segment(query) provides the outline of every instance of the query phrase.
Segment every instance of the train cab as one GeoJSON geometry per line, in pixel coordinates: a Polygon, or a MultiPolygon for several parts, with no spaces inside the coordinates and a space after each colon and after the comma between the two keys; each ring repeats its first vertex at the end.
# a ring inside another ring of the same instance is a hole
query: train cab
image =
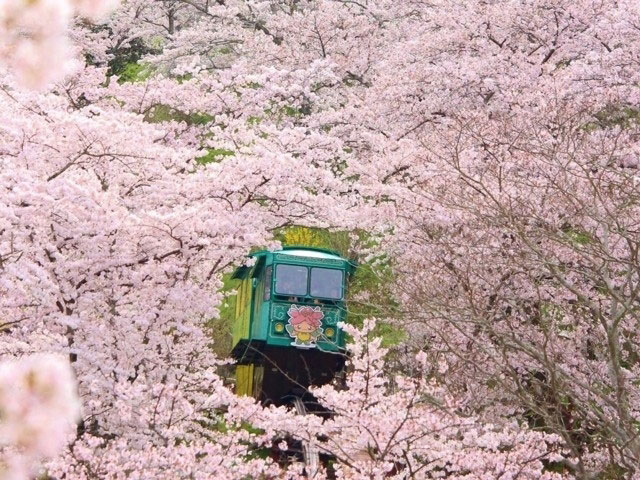
{"type": "Polygon", "coordinates": [[[345,296],[349,278],[354,270],[353,263],[332,251],[318,248],[302,247],[286,247],[278,251],[260,251],[250,255],[254,260],[253,265],[240,267],[233,273],[233,278],[239,280],[236,301],[235,319],[233,325],[232,356],[238,364],[237,377],[242,393],[256,395],[255,389],[262,379],[252,379],[259,372],[279,371],[282,378],[287,377],[302,385],[320,384],[327,377],[331,377],[344,361],[345,334],[337,324],[346,320],[346,310],[345,296]],[[302,371],[306,372],[308,378],[301,378],[302,371]]]}

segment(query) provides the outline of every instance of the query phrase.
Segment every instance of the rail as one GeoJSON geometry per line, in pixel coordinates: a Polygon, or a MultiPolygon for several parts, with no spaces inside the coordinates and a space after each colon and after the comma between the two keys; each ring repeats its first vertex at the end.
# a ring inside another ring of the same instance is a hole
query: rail
{"type": "MultiPolygon", "coordinates": [[[[306,473],[308,478],[313,478],[317,475],[320,463],[318,448],[314,445],[312,441],[303,441],[302,442],[303,457],[306,473]]],[[[304,403],[300,397],[293,397],[293,404],[296,410],[299,415],[305,415],[308,413],[304,403]]]]}

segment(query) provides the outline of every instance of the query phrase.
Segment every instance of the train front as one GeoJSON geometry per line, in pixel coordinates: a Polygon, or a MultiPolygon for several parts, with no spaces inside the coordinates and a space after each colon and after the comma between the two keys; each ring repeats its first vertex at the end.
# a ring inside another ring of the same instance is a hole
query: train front
{"type": "Polygon", "coordinates": [[[348,261],[334,254],[323,251],[304,249],[289,249],[273,255],[272,264],[266,267],[266,276],[267,284],[272,283],[272,292],[264,297],[270,304],[263,314],[268,317],[269,328],[266,345],[306,349],[316,349],[327,352],[340,352],[344,347],[345,341],[343,332],[336,324],[346,319],[345,294],[350,265],[348,261]]]}
{"type": "Polygon", "coordinates": [[[329,381],[342,371],[345,360],[345,334],[337,324],[346,320],[347,312],[345,298],[348,279],[354,268],[348,260],[329,250],[305,247],[295,248],[290,247],[276,252],[257,252],[252,255],[256,258],[255,266],[243,273],[251,295],[245,298],[246,309],[239,309],[238,333],[233,356],[246,368],[239,365],[238,370],[245,376],[237,379],[243,386],[239,390],[268,402],[282,403],[288,395],[301,395],[310,385],[319,386],[329,381]]]}

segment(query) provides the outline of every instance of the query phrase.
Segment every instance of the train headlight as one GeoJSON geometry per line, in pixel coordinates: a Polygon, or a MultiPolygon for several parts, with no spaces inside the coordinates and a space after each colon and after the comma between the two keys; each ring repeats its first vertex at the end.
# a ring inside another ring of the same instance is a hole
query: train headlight
{"type": "Polygon", "coordinates": [[[285,328],[283,324],[278,322],[279,323],[275,323],[274,327],[274,331],[277,333],[283,333],[285,328]]]}

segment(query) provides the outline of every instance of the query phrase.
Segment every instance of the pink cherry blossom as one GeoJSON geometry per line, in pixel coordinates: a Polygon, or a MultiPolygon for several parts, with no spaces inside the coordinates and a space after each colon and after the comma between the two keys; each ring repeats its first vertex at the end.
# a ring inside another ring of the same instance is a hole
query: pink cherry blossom
{"type": "MultiPolygon", "coordinates": [[[[638,144],[640,4],[633,0],[531,0],[526,2],[277,0],[272,1],[128,0],[112,11],[113,1],[0,1],[0,351],[13,370],[35,354],[54,353],[70,359],[82,408],[76,431],[64,430],[77,411],[75,400],[55,404],[64,414],[50,420],[44,413],[28,443],[17,447],[18,433],[33,421],[5,394],[13,413],[3,433],[3,462],[24,477],[33,474],[32,466],[62,450],[43,467],[53,478],[300,478],[309,474],[299,462],[280,465],[267,455],[301,441],[334,458],[333,471],[320,465],[316,477],[363,478],[635,478],[640,470],[638,326],[638,144]],[[381,284],[350,299],[352,305],[375,311],[379,323],[399,343],[387,350],[373,334],[374,323],[344,326],[351,337],[347,372],[333,383],[311,390],[332,416],[302,415],[233,395],[223,366],[225,325],[220,319],[223,279],[254,247],[279,248],[273,233],[292,224],[350,233],[348,255],[381,284]],[[50,430],[53,449],[39,443],[50,430]]],[[[5,373],[9,382],[19,382],[20,375],[5,373]]]]}
{"type": "Polygon", "coordinates": [[[80,412],[80,406],[76,391],[74,377],[68,361],[58,356],[48,355],[35,355],[14,360],[0,363],[0,442],[1,462],[0,479],[29,479],[40,460],[53,457],[59,453],[66,444],[74,428],[80,412]]]}
{"type": "Polygon", "coordinates": [[[0,5],[0,60],[5,68],[16,75],[23,84],[33,88],[41,88],[60,78],[72,70],[72,49],[67,38],[73,15],[78,14],[97,19],[109,12],[117,5],[117,0],[36,0],[32,1],[18,0],[5,0],[0,5]]]}

